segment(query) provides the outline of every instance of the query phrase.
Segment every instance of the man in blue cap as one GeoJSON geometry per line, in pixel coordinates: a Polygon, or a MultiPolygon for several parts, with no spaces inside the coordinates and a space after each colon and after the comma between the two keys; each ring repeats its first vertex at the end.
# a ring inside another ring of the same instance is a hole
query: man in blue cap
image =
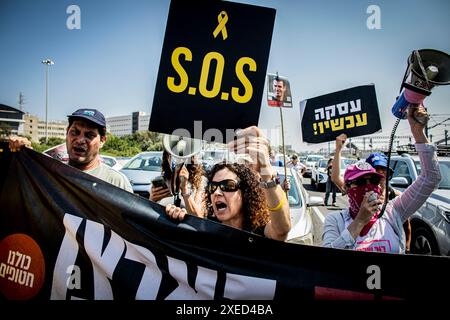
{"type": "MultiPolygon", "coordinates": [[[[370,164],[371,166],[377,170],[377,172],[383,174],[384,176],[386,175],[386,171],[388,167],[387,158],[385,154],[379,153],[372,153],[367,157],[366,162],[370,164]]],[[[389,166],[388,179],[392,176],[393,171],[389,166]]]]}
{"type": "Polygon", "coordinates": [[[69,124],[67,131],[66,140],[67,151],[69,155],[69,165],[70,165],[94,176],[128,191],[133,192],[130,184],[127,178],[121,173],[104,164],[100,159],[99,154],[101,148],[106,141],[106,123],[104,115],[96,109],[79,109],[68,116],[69,124]]]}
{"type": "MultiPolygon", "coordinates": [[[[87,109],[83,108],[77,110],[68,116],[69,123],[66,134],[66,146],[69,157],[69,165],[76,168],[123,189],[133,193],[132,188],[127,178],[121,173],[104,164],[101,160],[99,154],[101,148],[106,141],[106,123],[104,115],[96,109],[87,109]]],[[[11,137],[9,141],[11,151],[19,151],[22,146],[30,147],[31,143],[26,138],[16,137],[11,137]]]]}

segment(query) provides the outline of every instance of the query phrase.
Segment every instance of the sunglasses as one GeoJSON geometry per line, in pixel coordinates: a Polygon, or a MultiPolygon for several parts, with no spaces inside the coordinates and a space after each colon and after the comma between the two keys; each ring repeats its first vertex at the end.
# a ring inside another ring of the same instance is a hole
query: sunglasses
{"type": "Polygon", "coordinates": [[[207,192],[210,194],[214,193],[216,191],[218,187],[224,192],[234,192],[238,190],[239,188],[239,182],[231,179],[221,180],[223,181],[213,182],[215,181],[208,182],[207,188],[207,192]]]}
{"type": "Polygon", "coordinates": [[[350,186],[353,184],[357,185],[358,186],[363,186],[368,184],[369,183],[374,185],[378,185],[380,183],[381,179],[379,176],[372,176],[368,177],[361,177],[347,183],[348,186],[350,186]]]}

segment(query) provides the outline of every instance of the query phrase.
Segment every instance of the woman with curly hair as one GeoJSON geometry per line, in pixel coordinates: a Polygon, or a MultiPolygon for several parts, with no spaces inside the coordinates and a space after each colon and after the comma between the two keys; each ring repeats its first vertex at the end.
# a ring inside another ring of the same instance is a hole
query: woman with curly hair
{"type": "Polygon", "coordinates": [[[264,193],[260,191],[259,180],[254,172],[249,168],[241,164],[233,164],[219,163],[214,166],[211,171],[209,177],[209,182],[207,188],[207,195],[206,202],[208,210],[208,218],[221,222],[224,224],[264,236],[264,230],[270,219],[270,217],[264,193]]]}
{"type": "Polygon", "coordinates": [[[204,204],[204,193],[206,186],[207,180],[205,176],[205,172],[201,164],[198,163],[196,156],[192,156],[189,164],[185,164],[182,168],[179,174],[180,180],[180,189],[183,200],[188,213],[195,215],[199,217],[206,217],[206,212],[204,204]]]}
{"type": "MultiPolygon", "coordinates": [[[[215,165],[211,170],[207,187],[206,203],[208,212],[208,218],[215,219],[226,225],[237,228],[277,240],[284,241],[291,227],[289,205],[285,194],[280,185],[276,183],[273,170],[270,164],[268,149],[269,143],[257,127],[250,127],[237,132],[239,139],[231,143],[230,148],[239,153],[244,153],[251,156],[250,165],[220,163],[215,165]]],[[[172,205],[167,205],[166,212],[169,216],[175,219],[183,220],[187,211],[172,205]]]]}

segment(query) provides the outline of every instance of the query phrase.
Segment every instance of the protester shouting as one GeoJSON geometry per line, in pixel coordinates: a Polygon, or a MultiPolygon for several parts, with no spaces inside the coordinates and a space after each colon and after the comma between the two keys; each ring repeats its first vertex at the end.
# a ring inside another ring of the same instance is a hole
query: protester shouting
{"type": "MultiPolygon", "coordinates": [[[[106,141],[106,122],[103,114],[95,109],[78,109],[70,115],[68,115],[69,123],[66,133],[66,145],[69,158],[68,164],[82,171],[123,189],[130,192],[133,192],[130,182],[123,174],[113,169],[102,162],[99,154],[100,150],[106,141]]],[[[28,139],[21,137],[9,137],[9,147],[12,152],[19,151],[22,146],[31,147],[31,143],[28,139]]]]}
{"type": "MultiPolygon", "coordinates": [[[[289,205],[284,191],[278,183],[269,159],[269,142],[257,127],[250,127],[237,132],[238,139],[229,144],[229,149],[239,154],[249,155],[248,164],[235,164],[219,163],[212,168],[209,176],[207,189],[207,206],[209,213],[208,217],[216,220],[226,225],[262,235],[269,238],[282,241],[286,239],[291,226],[289,205]]],[[[166,208],[167,214],[173,218],[183,220],[187,211],[169,204],[166,208]]]]}
{"type": "Polygon", "coordinates": [[[400,253],[405,253],[405,236],[402,225],[415,211],[419,209],[438,185],[441,179],[435,146],[429,144],[423,130],[426,124],[420,123],[414,119],[421,118],[426,118],[427,114],[423,106],[410,105],[408,115],[408,120],[416,145],[416,149],[419,155],[422,170],[417,180],[412,184],[399,196],[389,202],[383,215],[379,217],[381,206],[386,195],[381,183],[382,177],[372,166],[365,162],[360,162],[347,168],[344,177],[344,188],[349,197],[350,207],[339,212],[332,213],[327,216],[324,224],[323,243],[324,247],[343,248],[356,250],[377,251],[400,253]]]}

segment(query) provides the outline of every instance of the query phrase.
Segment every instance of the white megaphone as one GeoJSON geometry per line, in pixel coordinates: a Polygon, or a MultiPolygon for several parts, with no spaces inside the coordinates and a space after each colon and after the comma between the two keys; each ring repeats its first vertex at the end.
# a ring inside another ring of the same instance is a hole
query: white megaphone
{"type": "Polygon", "coordinates": [[[408,58],[408,66],[402,84],[403,91],[396,101],[392,108],[392,112],[398,119],[406,119],[407,115],[407,110],[410,104],[422,104],[425,98],[431,94],[431,90],[434,86],[450,84],[450,56],[446,53],[432,49],[414,50],[408,58]]]}
{"type": "Polygon", "coordinates": [[[201,140],[172,135],[163,135],[163,146],[166,151],[171,155],[177,164],[182,163],[189,162],[190,158],[200,152],[202,147],[202,142],[201,140]]]}
{"type": "Polygon", "coordinates": [[[171,189],[174,196],[174,203],[176,206],[180,206],[181,200],[179,196],[180,187],[180,183],[182,182],[179,178],[179,174],[185,163],[190,163],[192,157],[201,152],[202,144],[201,140],[172,135],[163,135],[163,146],[166,151],[171,155],[176,165],[173,173],[171,184],[171,189]]]}

